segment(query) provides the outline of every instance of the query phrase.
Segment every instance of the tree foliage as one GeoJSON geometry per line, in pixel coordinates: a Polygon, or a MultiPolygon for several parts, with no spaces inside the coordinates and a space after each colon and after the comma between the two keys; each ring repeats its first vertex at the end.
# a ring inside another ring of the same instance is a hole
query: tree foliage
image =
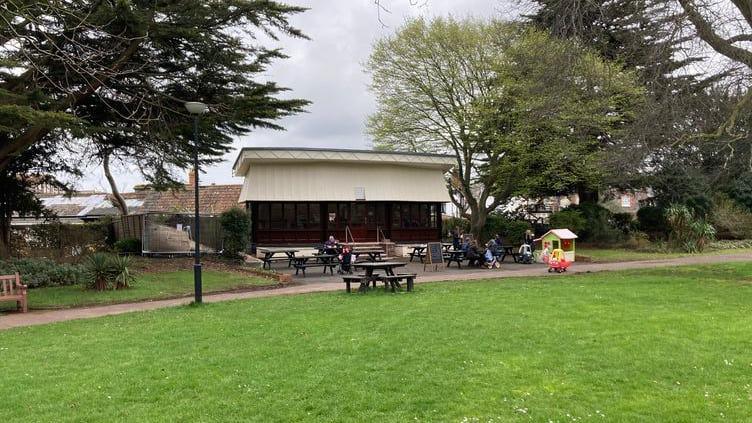
{"type": "MultiPolygon", "coordinates": [[[[307,101],[277,98],[285,89],[259,77],[272,60],[286,57],[280,50],[262,46],[258,34],[275,39],[279,34],[302,38],[302,33],[288,23],[288,18],[304,9],[272,1],[202,0],[169,1],[123,0],[20,0],[0,2],[0,172],[5,180],[18,180],[30,166],[18,162],[39,159],[60,163],[73,152],[72,170],[81,169],[84,157],[91,156],[135,163],[149,182],[157,186],[175,183],[174,171],[191,164],[192,140],[191,118],[182,105],[187,101],[204,101],[212,111],[202,119],[199,149],[202,166],[217,161],[230,147],[232,137],[246,133],[255,127],[280,128],[275,122],[279,118],[301,111],[307,101]],[[41,145],[48,147],[47,153],[35,158],[29,157],[41,145]]],[[[4,209],[19,209],[20,198],[4,205],[4,209]]]]}
{"type": "Polygon", "coordinates": [[[515,24],[439,18],[431,21],[420,19],[409,22],[394,35],[376,43],[367,66],[378,103],[378,110],[369,120],[369,131],[380,149],[445,153],[455,156],[456,165],[448,181],[451,200],[471,222],[471,231],[479,237],[488,214],[513,196],[567,191],[577,185],[599,184],[599,174],[592,164],[599,151],[632,116],[641,96],[632,76],[570,41],[556,40],[547,35],[515,24]]]}

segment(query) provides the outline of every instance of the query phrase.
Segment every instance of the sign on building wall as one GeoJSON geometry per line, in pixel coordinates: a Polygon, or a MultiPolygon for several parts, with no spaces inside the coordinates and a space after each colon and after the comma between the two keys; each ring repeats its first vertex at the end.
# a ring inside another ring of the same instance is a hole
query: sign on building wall
{"type": "Polygon", "coordinates": [[[366,200],[364,187],[356,187],[354,188],[355,200],[358,201],[362,201],[366,200]]]}

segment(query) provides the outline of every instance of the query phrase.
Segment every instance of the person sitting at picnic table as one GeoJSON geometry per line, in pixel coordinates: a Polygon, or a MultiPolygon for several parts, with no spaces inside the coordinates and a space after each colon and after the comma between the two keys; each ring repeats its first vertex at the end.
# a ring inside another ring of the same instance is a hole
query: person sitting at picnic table
{"type": "Polygon", "coordinates": [[[333,235],[330,235],[328,239],[324,244],[324,252],[327,254],[337,254],[337,246],[339,243],[335,238],[333,235]]]}
{"type": "Polygon", "coordinates": [[[338,270],[338,274],[352,274],[352,253],[349,247],[344,247],[342,253],[338,257],[340,266],[338,270]]]}
{"type": "Polygon", "coordinates": [[[466,238],[461,244],[459,247],[460,248],[455,248],[456,250],[460,250],[464,252],[465,253],[467,253],[471,246],[469,238],[466,238]]]}
{"type": "Polygon", "coordinates": [[[461,237],[459,229],[455,227],[451,232],[452,241],[452,245],[454,250],[459,250],[461,245],[460,243],[461,239],[461,237]]]}
{"type": "Polygon", "coordinates": [[[481,266],[484,262],[484,258],[481,254],[479,250],[475,241],[467,243],[469,244],[465,251],[465,255],[468,260],[468,266],[481,266]]]}
{"type": "Polygon", "coordinates": [[[496,234],[496,235],[493,241],[497,250],[500,252],[503,246],[503,242],[502,238],[500,234],[496,234]]]}
{"type": "Polygon", "coordinates": [[[495,268],[499,268],[501,267],[497,259],[496,254],[497,249],[496,244],[493,240],[486,243],[486,249],[484,254],[485,264],[488,269],[495,268]]]}

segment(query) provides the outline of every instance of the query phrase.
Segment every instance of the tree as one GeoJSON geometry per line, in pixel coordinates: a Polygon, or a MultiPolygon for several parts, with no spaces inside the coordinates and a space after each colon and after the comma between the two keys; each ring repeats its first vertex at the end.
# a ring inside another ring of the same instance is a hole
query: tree
{"type": "MultiPolygon", "coordinates": [[[[752,7],[748,1],[742,0],[731,0],[727,2],[712,2],[704,0],[677,0],[687,18],[696,29],[697,36],[701,39],[715,51],[735,63],[744,67],[747,71],[752,70],[752,49],[748,46],[752,38],[752,7]]],[[[721,125],[711,134],[713,138],[732,143],[747,137],[746,131],[742,133],[737,132],[737,120],[741,112],[749,110],[752,99],[752,93],[745,84],[744,93],[721,125]]]]}
{"type": "Polygon", "coordinates": [[[615,0],[606,2],[598,0],[533,0],[540,8],[529,18],[531,23],[557,37],[578,40],[608,60],[618,61],[625,69],[633,70],[645,89],[646,101],[641,112],[624,134],[623,142],[615,141],[604,157],[603,167],[612,170],[608,180],[615,185],[645,185],[645,171],[671,163],[658,160],[691,130],[687,117],[703,110],[705,90],[725,76],[723,72],[713,75],[699,75],[693,66],[703,59],[687,50],[687,45],[695,35],[685,30],[680,11],[669,2],[658,0],[615,0]]]}
{"type": "Polygon", "coordinates": [[[33,187],[45,184],[60,186],[62,185],[50,174],[63,172],[75,174],[75,170],[68,167],[63,163],[48,160],[48,156],[54,155],[55,147],[48,143],[39,143],[22,153],[18,160],[14,160],[6,170],[0,172],[0,225],[0,258],[7,258],[10,254],[11,219],[16,215],[31,216],[49,216],[41,202],[34,192],[33,187]]]}
{"type": "Polygon", "coordinates": [[[471,224],[471,232],[479,237],[488,214],[513,196],[566,191],[579,184],[597,184],[598,175],[590,164],[601,147],[629,116],[639,93],[631,77],[571,42],[556,41],[544,34],[511,24],[470,20],[438,19],[428,22],[420,18],[408,23],[393,36],[377,42],[367,65],[378,102],[377,112],[369,118],[369,128],[378,148],[452,154],[457,161],[448,181],[450,198],[471,224]]]}
{"type": "Polygon", "coordinates": [[[274,39],[280,34],[296,37],[305,36],[289,24],[288,17],[305,9],[270,1],[216,0],[209,5],[203,0],[170,1],[122,0],[26,0],[0,3],[0,173],[11,179],[18,179],[17,169],[24,169],[16,161],[29,159],[24,153],[43,143],[52,149],[46,160],[62,162],[60,151],[73,151],[78,157],[96,156],[108,165],[113,160],[132,162],[138,166],[147,180],[158,187],[177,183],[173,170],[191,165],[193,152],[191,119],[183,108],[184,102],[200,100],[210,105],[212,113],[202,120],[200,150],[202,166],[217,161],[229,148],[233,136],[244,134],[256,127],[280,128],[274,121],[303,109],[307,101],[276,98],[286,90],[273,83],[256,80],[272,60],[285,57],[281,51],[260,46],[257,36],[259,32],[274,39]]]}

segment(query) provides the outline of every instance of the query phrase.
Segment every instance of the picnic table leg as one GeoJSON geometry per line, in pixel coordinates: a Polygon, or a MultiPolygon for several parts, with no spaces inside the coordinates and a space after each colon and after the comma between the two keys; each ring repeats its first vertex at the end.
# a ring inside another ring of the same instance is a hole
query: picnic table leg
{"type": "Polygon", "coordinates": [[[347,293],[351,293],[351,284],[350,280],[347,280],[345,281],[346,285],[346,291],[347,293]]]}
{"type": "Polygon", "coordinates": [[[412,292],[413,290],[414,277],[408,277],[407,280],[407,290],[408,292],[412,292]]]}

